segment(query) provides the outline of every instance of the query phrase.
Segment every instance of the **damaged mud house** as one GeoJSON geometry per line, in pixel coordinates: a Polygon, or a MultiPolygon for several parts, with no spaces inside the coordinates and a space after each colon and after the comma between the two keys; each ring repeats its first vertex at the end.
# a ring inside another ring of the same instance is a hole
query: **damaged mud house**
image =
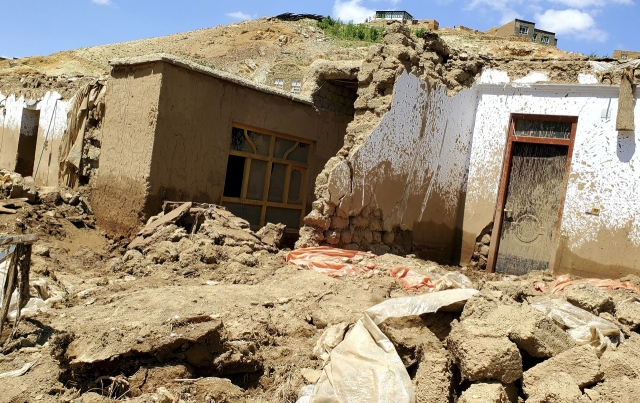
{"type": "Polygon", "coordinates": [[[320,16],[290,14],[182,34],[185,43],[201,36],[235,39],[210,46],[247,46],[242,60],[214,58],[215,65],[147,39],[117,53],[113,44],[101,48],[111,56],[89,74],[44,73],[43,60],[0,60],[0,146],[2,231],[8,234],[1,271],[4,316],[17,319],[4,326],[0,363],[2,401],[323,402],[590,402],[633,401],[640,391],[640,248],[638,152],[640,59],[596,60],[504,32],[530,23],[520,20],[477,35],[477,43],[463,42],[469,28],[441,29],[435,20],[417,20],[407,12],[378,12],[374,26],[384,30],[381,42],[341,49],[317,27],[320,16]],[[10,272],[31,269],[31,299],[10,298],[13,290],[30,276],[10,272]],[[38,234],[39,240],[24,247],[16,234],[38,234]],[[33,258],[9,258],[16,247],[33,251],[33,258]],[[421,21],[430,28],[411,31],[421,21]]]}

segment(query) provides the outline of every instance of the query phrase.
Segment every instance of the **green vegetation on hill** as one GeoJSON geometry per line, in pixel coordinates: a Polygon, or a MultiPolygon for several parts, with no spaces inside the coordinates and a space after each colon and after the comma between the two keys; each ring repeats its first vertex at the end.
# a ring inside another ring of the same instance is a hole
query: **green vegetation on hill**
{"type": "Polygon", "coordinates": [[[353,22],[345,23],[339,20],[335,20],[330,17],[327,17],[318,23],[318,27],[322,29],[326,35],[334,37],[338,39],[352,41],[378,42],[381,40],[384,29],[383,27],[374,27],[363,24],[354,24],[353,22]]]}

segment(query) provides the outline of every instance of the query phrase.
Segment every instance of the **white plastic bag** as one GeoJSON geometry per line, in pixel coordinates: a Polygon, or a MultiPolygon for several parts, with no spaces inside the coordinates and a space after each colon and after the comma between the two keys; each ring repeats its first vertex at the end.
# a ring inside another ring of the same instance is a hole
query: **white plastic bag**
{"type": "Polygon", "coordinates": [[[623,341],[624,337],[617,326],[613,323],[575,306],[568,302],[560,299],[550,299],[552,300],[540,301],[531,304],[532,307],[542,312],[561,326],[567,329],[566,331],[578,345],[589,344],[599,349],[603,349],[611,345],[617,345],[616,339],[623,341]],[[608,337],[614,337],[613,343],[608,337]]]}
{"type": "Polygon", "coordinates": [[[390,403],[412,403],[416,401],[411,380],[392,343],[376,325],[391,317],[401,317],[432,313],[441,310],[461,312],[465,302],[479,291],[472,289],[454,289],[415,296],[391,299],[366,310],[363,316],[347,334],[342,342],[331,351],[329,363],[325,367],[310,399],[310,403],[356,403],[367,402],[390,403]]]}

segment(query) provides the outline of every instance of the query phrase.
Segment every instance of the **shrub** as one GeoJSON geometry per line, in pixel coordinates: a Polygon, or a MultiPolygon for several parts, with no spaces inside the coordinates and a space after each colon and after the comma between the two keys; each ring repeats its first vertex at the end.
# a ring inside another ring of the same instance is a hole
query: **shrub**
{"type": "Polygon", "coordinates": [[[327,17],[318,23],[318,27],[322,29],[326,35],[334,37],[338,39],[350,41],[378,42],[381,40],[384,29],[383,27],[372,27],[365,24],[355,24],[351,21],[346,24],[340,20],[335,20],[330,17],[327,17]]]}

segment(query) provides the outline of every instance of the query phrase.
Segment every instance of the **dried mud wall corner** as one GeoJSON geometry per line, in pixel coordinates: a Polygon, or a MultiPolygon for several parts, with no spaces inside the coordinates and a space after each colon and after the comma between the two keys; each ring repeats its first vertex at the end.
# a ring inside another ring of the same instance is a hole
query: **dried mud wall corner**
{"type": "MultiPolygon", "coordinates": [[[[313,105],[270,94],[172,64],[165,64],[160,98],[156,137],[150,174],[150,197],[146,212],[150,215],[157,214],[163,200],[181,200],[214,203],[218,203],[222,195],[231,140],[232,127],[234,123],[314,141],[313,153],[310,157],[308,178],[315,178],[326,163],[342,146],[346,128],[353,117],[317,109],[313,105]]],[[[308,212],[312,199],[313,187],[311,183],[307,188],[308,212]]]]}
{"type": "Polygon", "coordinates": [[[459,205],[464,196],[468,155],[475,110],[476,91],[466,91],[479,73],[482,63],[474,60],[452,60],[450,51],[437,35],[428,34],[419,39],[411,36],[402,24],[393,24],[387,29],[381,45],[363,62],[358,76],[359,86],[355,118],[348,129],[344,147],[326,166],[316,182],[316,200],[313,211],[307,216],[298,246],[326,244],[352,249],[372,250],[377,253],[401,253],[419,252],[426,257],[447,261],[453,258],[459,231],[459,205]]]}
{"type": "Polygon", "coordinates": [[[155,136],[158,107],[164,66],[161,62],[136,66],[115,66],[107,85],[105,116],[103,122],[100,167],[91,201],[98,224],[111,235],[131,235],[141,222],[149,192],[148,185],[155,136]]]}

